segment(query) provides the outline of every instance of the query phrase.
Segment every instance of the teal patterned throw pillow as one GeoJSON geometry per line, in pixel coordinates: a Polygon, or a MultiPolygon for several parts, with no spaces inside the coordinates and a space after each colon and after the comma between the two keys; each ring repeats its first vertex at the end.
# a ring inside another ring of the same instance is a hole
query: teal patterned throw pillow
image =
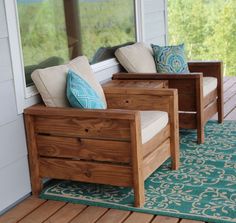
{"type": "Polygon", "coordinates": [[[71,106],[74,107],[82,108],[87,109],[105,109],[105,107],[104,103],[101,98],[96,92],[86,81],[73,71],[69,69],[67,76],[67,87],[66,91],[67,97],[71,106]]]}
{"type": "Polygon", "coordinates": [[[189,71],[184,51],[184,44],[182,44],[174,46],[160,46],[151,44],[153,50],[153,54],[156,65],[157,72],[162,73],[189,73],[189,71]]]}

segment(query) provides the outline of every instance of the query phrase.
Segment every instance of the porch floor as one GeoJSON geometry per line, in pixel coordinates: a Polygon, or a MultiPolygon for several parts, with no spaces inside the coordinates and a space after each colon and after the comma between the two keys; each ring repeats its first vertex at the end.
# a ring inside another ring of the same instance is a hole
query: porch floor
{"type": "MultiPolygon", "coordinates": [[[[162,216],[158,216],[147,214],[112,209],[97,207],[61,202],[54,201],[44,200],[31,196],[22,202],[2,216],[0,216],[0,223],[14,223],[18,222],[23,223],[70,223],[129,223],[195,223],[201,223],[200,221],[196,221],[183,219],[174,218],[162,216]]],[[[224,114],[225,120],[236,120],[236,77],[226,77],[224,80],[224,114]]],[[[212,118],[217,120],[217,115],[212,118]]]]}

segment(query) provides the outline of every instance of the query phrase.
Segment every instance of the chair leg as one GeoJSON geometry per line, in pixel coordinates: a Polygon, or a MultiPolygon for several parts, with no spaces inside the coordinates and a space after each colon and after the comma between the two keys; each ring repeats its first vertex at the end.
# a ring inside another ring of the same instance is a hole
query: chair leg
{"type": "Polygon", "coordinates": [[[219,98],[217,101],[217,105],[218,109],[217,107],[218,111],[218,123],[223,123],[224,117],[224,108],[222,99],[219,98]]]}
{"type": "Polygon", "coordinates": [[[137,207],[142,207],[144,205],[145,201],[144,182],[141,182],[140,185],[134,185],[134,206],[137,207]]]}
{"type": "Polygon", "coordinates": [[[31,176],[31,181],[32,193],[34,196],[38,196],[40,193],[43,187],[42,180],[42,179],[36,176],[32,177],[31,176]]]}
{"type": "Polygon", "coordinates": [[[204,126],[202,125],[203,126],[198,126],[197,131],[197,143],[199,144],[203,144],[205,139],[204,134],[204,126]]]}
{"type": "Polygon", "coordinates": [[[180,165],[180,160],[179,162],[180,157],[179,152],[179,136],[177,134],[174,138],[173,136],[170,143],[171,143],[170,147],[171,151],[172,165],[171,163],[172,167],[172,170],[178,170],[178,169],[180,165]]]}

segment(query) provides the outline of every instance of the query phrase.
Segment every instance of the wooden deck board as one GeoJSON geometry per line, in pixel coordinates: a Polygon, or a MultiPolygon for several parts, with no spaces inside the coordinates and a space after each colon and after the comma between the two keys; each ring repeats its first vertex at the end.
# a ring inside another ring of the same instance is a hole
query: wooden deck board
{"type": "MultiPolygon", "coordinates": [[[[224,80],[224,119],[227,120],[236,120],[236,99],[236,77],[225,77],[224,80]]],[[[217,115],[215,115],[211,118],[214,120],[218,119],[217,118],[217,115]]]]}
{"type": "Polygon", "coordinates": [[[18,205],[10,211],[8,212],[4,215],[0,216],[0,223],[14,223],[20,220],[27,215],[44,203],[47,201],[31,196],[18,205]]]}
{"type": "Polygon", "coordinates": [[[129,211],[125,211],[113,209],[111,209],[96,222],[98,223],[120,223],[124,222],[124,221],[130,214],[130,212],[129,211]]]}
{"type": "Polygon", "coordinates": [[[180,221],[178,220],[180,219],[171,217],[165,216],[156,216],[152,222],[150,223],[177,223],[180,221]]]}
{"type": "MultiPolygon", "coordinates": [[[[77,204],[71,204],[62,202],[50,201],[43,200],[35,197],[31,196],[6,213],[0,217],[0,223],[14,223],[18,222],[23,223],[68,223],[78,223],[82,222],[91,223],[136,223],[137,222],[150,223],[203,223],[203,222],[184,219],[181,219],[163,216],[154,216],[150,214],[145,214],[118,210],[99,207],[88,206],[77,204]]],[[[236,77],[226,77],[224,80],[224,95],[225,115],[224,113],[225,120],[236,120],[236,77]]],[[[217,120],[217,115],[212,118],[217,120]]]]}
{"type": "Polygon", "coordinates": [[[87,207],[85,205],[75,204],[68,203],[60,209],[53,215],[44,222],[45,223],[64,223],[75,222],[70,220],[72,220],[87,207]]]}
{"type": "Polygon", "coordinates": [[[154,216],[150,214],[140,213],[134,212],[123,222],[126,223],[136,223],[140,222],[145,223],[150,223],[154,216]]]}
{"type": "Polygon", "coordinates": [[[93,223],[95,222],[109,210],[106,208],[90,206],[90,207],[87,208],[81,213],[70,222],[71,223],[80,223],[84,222],[89,223],[93,223]]]}
{"type": "Polygon", "coordinates": [[[23,223],[41,223],[48,219],[51,216],[60,209],[67,203],[63,202],[60,202],[56,201],[48,200],[32,212],[30,213],[21,220],[18,222],[23,223]]]}

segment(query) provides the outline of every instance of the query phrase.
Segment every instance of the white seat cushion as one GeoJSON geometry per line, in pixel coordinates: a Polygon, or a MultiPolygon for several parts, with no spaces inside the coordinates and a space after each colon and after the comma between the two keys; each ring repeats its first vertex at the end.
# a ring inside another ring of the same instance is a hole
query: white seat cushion
{"type": "Polygon", "coordinates": [[[66,81],[67,73],[68,69],[71,69],[79,75],[88,82],[91,87],[96,91],[98,95],[100,95],[105,105],[106,109],[107,105],[103,90],[101,86],[95,77],[89,64],[88,59],[84,56],[80,56],[69,62],[68,64],[51,67],[43,69],[39,69],[34,71],[31,76],[46,106],[51,107],[66,107],[70,106],[68,101],[66,97],[66,81]]]}
{"type": "Polygon", "coordinates": [[[116,50],[115,55],[118,60],[123,67],[129,72],[148,73],[157,73],[156,68],[154,60],[151,49],[147,47],[144,43],[139,42],[132,45],[125,46],[120,48],[116,50]]]}
{"type": "Polygon", "coordinates": [[[141,118],[141,126],[142,144],[144,144],[150,140],[151,139],[165,127],[168,123],[168,114],[167,112],[157,111],[142,111],[140,112],[141,118]]]}
{"type": "Polygon", "coordinates": [[[217,78],[211,77],[203,77],[203,95],[204,97],[210,93],[217,88],[217,78]]]}

